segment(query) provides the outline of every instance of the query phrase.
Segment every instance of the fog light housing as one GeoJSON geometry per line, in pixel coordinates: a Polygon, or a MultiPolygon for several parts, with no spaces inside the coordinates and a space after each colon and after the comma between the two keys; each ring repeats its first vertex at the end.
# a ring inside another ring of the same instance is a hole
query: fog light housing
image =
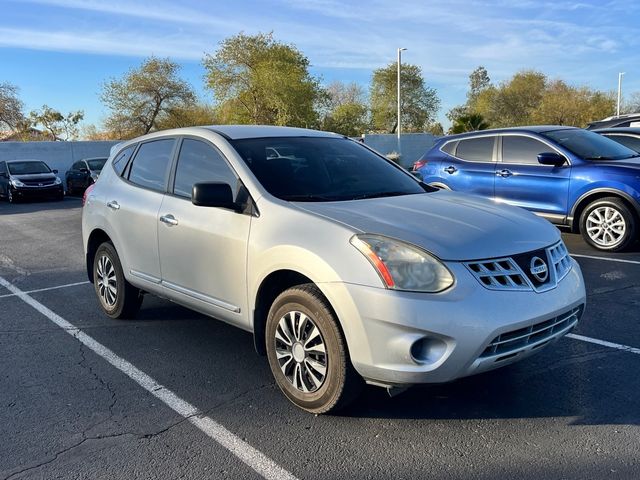
{"type": "Polygon", "coordinates": [[[438,362],[447,353],[447,346],[446,342],[440,339],[432,337],[422,337],[413,342],[410,348],[410,353],[413,361],[419,364],[430,364],[438,362]]]}

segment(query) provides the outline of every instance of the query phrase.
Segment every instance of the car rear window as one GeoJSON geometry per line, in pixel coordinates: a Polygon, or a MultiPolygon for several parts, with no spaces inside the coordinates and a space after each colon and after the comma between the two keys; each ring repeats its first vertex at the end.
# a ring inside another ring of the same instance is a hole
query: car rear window
{"type": "Polygon", "coordinates": [[[464,160],[479,162],[492,162],[495,137],[493,136],[488,136],[469,139],[464,139],[459,141],[456,150],[456,156],[464,160]]]}

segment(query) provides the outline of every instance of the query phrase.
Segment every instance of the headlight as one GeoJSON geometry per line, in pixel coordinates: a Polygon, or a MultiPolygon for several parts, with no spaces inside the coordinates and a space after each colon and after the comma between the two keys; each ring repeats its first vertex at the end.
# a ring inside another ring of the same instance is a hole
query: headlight
{"type": "Polygon", "coordinates": [[[10,183],[15,187],[23,187],[26,185],[23,183],[19,180],[15,178],[11,178],[10,183]]]}
{"type": "Polygon", "coordinates": [[[57,176],[54,182],[55,185],[58,185],[62,183],[61,179],[58,177],[57,176]]]}
{"type": "Polygon", "coordinates": [[[386,287],[391,289],[434,293],[442,291],[454,284],[454,278],[450,271],[435,257],[423,250],[399,240],[377,235],[355,235],[351,238],[351,242],[370,262],[382,279],[386,287]]]}

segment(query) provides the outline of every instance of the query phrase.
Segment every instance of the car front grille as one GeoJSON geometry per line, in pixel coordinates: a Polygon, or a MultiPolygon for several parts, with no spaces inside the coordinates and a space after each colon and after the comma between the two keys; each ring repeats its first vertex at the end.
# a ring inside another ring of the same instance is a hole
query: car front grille
{"type": "Polygon", "coordinates": [[[55,179],[47,179],[45,180],[21,180],[22,183],[27,186],[32,186],[36,187],[43,186],[50,186],[54,184],[55,183],[55,179]]]}
{"type": "Polygon", "coordinates": [[[512,291],[531,291],[542,292],[553,288],[568,274],[572,267],[572,262],[565,244],[561,241],[548,248],[508,257],[467,262],[464,264],[483,287],[493,290],[512,291]],[[545,266],[547,275],[543,277],[534,275],[533,266],[540,266],[541,262],[545,266]]]}
{"type": "Polygon", "coordinates": [[[494,338],[491,342],[484,350],[480,356],[482,359],[495,357],[496,361],[504,360],[512,357],[528,347],[533,346],[536,348],[540,347],[547,343],[554,337],[561,336],[575,326],[581,317],[585,305],[581,305],[569,311],[545,321],[537,323],[527,327],[503,333],[494,338]]]}

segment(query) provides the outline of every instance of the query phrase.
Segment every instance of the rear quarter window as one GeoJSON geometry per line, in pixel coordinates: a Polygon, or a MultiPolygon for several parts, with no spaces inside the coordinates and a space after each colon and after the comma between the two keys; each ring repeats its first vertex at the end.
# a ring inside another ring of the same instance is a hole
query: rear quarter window
{"type": "Polygon", "coordinates": [[[121,176],[133,153],[135,149],[135,145],[128,147],[120,152],[118,154],[113,160],[112,165],[118,176],[121,176]]]}
{"type": "Polygon", "coordinates": [[[450,142],[445,143],[441,148],[442,151],[450,155],[454,155],[456,148],[458,142],[454,141],[450,141],[450,142]]]}

